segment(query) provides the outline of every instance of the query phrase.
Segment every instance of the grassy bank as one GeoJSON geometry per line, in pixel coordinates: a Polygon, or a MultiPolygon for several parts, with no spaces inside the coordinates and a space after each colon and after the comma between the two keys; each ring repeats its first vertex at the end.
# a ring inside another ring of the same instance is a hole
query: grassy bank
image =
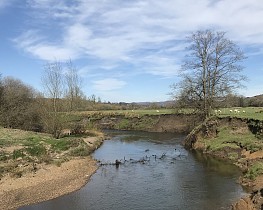
{"type": "Polygon", "coordinates": [[[230,161],[241,167],[244,173],[244,178],[254,181],[258,176],[263,174],[263,137],[262,133],[263,129],[263,125],[262,121],[247,119],[228,117],[213,117],[194,129],[188,136],[185,141],[186,146],[190,147],[194,149],[200,150],[204,152],[230,161]]]}
{"type": "Polygon", "coordinates": [[[263,209],[263,129],[263,121],[256,119],[251,119],[251,115],[242,118],[227,116],[213,117],[207,120],[202,124],[196,127],[187,137],[184,142],[186,147],[201,151],[210,155],[224,159],[233,163],[240,167],[244,175],[240,179],[242,185],[247,187],[250,190],[251,194],[244,198],[240,199],[237,203],[233,204],[233,210],[256,209],[263,209]]]}
{"type": "Polygon", "coordinates": [[[54,164],[60,166],[64,162],[78,156],[87,156],[97,147],[101,144],[102,139],[98,137],[98,140],[92,144],[87,144],[85,141],[85,137],[97,135],[96,133],[88,133],[82,136],[68,136],[58,139],[54,139],[51,135],[42,133],[31,132],[14,129],[0,128],[0,178],[6,174],[9,174],[10,176],[19,177],[28,172],[33,172],[38,170],[38,164],[54,164]]]}

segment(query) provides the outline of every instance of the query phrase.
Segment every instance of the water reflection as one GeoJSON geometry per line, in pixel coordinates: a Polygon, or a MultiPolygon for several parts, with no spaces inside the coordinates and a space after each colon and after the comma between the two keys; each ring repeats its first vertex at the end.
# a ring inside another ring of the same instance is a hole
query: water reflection
{"type": "Polygon", "coordinates": [[[236,199],[240,197],[243,192],[240,186],[235,182],[240,173],[233,166],[199,154],[186,151],[180,144],[182,140],[183,136],[174,134],[164,133],[124,132],[109,132],[113,139],[109,141],[105,141],[101,148],[95,152],[94,157],[104,163],[113,162],[117,159],[122,161],[127,160],[138,160],[146,155],[151,157],[150,161],[144,163],[128,161],[124,164],[120,164],[118,168],[112,165],[104,165],[93,175],[89,183],[79,191],[70,194],[56,199],[27,207],[21,208],[22,210],[41,209],[57,210],[58,209],[79,209],[100,210],[107,209],[128,210],[155,209],[160,210],[167,209],[193,209],[197,210],[212,209],[228,209],[231,203],[236,199]],[[165,158],[159,158],[165,153],[165,158]],[[157,155],[155,159],[153,155],[157,155]]]}
{"type": "Polygon", "coordinates": [[[231,177],[232,176],[236,177],[237,173],[239,175],[241,175],[241,172],[238,167],[233,165],[233,164],[228,163],[225,161],[218,159],[215,158],[210,155],[207,155],[202,153],[198,151],[191,151],[192,155],[194,156],[195,160],[203,164],[208,171],[214,171],[221,175],[222,176],[227,176],[231,177]]]}

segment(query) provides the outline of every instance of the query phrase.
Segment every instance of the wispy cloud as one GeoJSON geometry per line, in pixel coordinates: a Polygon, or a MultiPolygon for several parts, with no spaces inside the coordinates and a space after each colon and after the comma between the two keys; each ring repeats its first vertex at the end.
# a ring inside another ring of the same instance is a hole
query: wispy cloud
{"type": "Polygon", "coordinates": [[[59,60],[72,59],[96,59],[99,61],[96,68],[103,70],[103,66],[107,63],[117,67],[123,64],[136,66],[134,70],[140,72],[143,70],[147,73],[160,76],[174,76],[180,65],[179,61],[185,46],[182,41],[189,33],[198,29],[207,28],[213,28],[220,30],[227,31],[230,38],[243,45],[252,44],[256,44],[259,48],[263,48],[263,2],[256,0],[240,0],[238,3],[231,0],[200,0],[197,4],[195,0],[170,0],[162,1],[150,0],[146,1],[136,0],[132,1],[112,0],[97,1],[93,0],[78,0],[70,2],[65,0],[28,0],[27,8],[29,7],[32,14],[43,19],[45,22],[49,21],[55,25],[42,27],[35,24],[27,25],[24,34],[14,39],[17,46],[34,56],[44,60],[54,60],[54,58],[59,60]],[[38,31],[30,34],[28,31],[38,31]]]}
{"type": "Polygon", "coordinates": [[[50,61],[58,60],[63,61],[64,61],[78,57],[77,52],[74,48],[69,48],[63,44],[49,43],[46,41],[46,37],[42,35],[41,36],[39,31],[29,30],[20,36],[12,40],[15,42],[18,47],[24,49],[25,52],[29,53],[34,56],[43,60],[50,61]]]}
{"type": "Polygon", "coordinates": [[[95,81],[93,81],[93,88],[98,91],[104,92],[107,91],[111,91],[120,89],[126,85],[126,82],[124,81],[113,78],[108,78],[104,79],[95,81]]]}

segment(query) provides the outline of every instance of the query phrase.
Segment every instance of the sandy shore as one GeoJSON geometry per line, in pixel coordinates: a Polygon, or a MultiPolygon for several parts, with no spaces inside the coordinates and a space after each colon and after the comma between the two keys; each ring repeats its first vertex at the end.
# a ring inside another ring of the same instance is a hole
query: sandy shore
{"type": "Polygon", "coordinates": [[[86,184],[90,177],[97,169],[96,161],[89,157],[81,158],[74,159],[64,163],[59,167],[53,164],[47,165],[41,165],[39,170],[34,173],[28,173],[20,178],[12,178],[7,175],[0,180],[0,209],[2,210],[17,209],[18,207],[40,202],[43,201],[58,197],[65,194],[75,191],[79,189],[86,184]]]}

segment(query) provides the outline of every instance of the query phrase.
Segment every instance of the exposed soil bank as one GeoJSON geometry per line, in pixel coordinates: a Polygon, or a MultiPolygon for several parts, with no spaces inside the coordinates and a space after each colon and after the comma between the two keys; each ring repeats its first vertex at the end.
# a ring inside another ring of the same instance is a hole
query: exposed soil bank
{"type": "Polygon", "coordinates": [[[163,115],[142,115],[144,116],[136,115],[123,115],[107,116],[99,115],[88,120],[92,123],[92,125],[101,129],[107,129],[128,130],[148,131],[153,132],[167,132],[184,133],[188,133],[195,127],[203,121],[200,116],[192,114],[165,114],[163,115]]]}
{"type": "MultiPolygon", "coordinates": [[[[11,177],[8,173],[0,179],[0,209],[3,210],[15,209],[21,206],[28,205],[34,203],[40,202],[58,197],[71,192],[75,191],[79,189],[86,184],[90,177],[97,169],[96,161],[89,156],[87,157],[77,157],[63,163],[59,166],[52,164],[38,164],[36,172],[30,172],[26,173],[20,178],[11,177]]],[[[94,144],[94,151],[99,143],[98,142],[102,143],[102,138],[90,137],[83,139],[92,148],[94,144]]]]}
{"type": "Polygon", "coordinates": [[[252,169],[256,163],[262,164],[263,154],[262,140],[263,128],[263,122],[258,120],[249,119],[245,119],[226,117],[228,118],[213,118],[206,121],[202,124],[194,129],[186,138],[184,142],[185,147],[192,149],[199,150],[205,153],[227,160],[239,166],[244,173],[244,176],[239,179],[242,185],[248,188],[251,193],[250,195],[241,199],[231,207],[234,210],[250,210],[263,209],[263,180],[262,169],[259,168],[254,171],[252,169]]]}

